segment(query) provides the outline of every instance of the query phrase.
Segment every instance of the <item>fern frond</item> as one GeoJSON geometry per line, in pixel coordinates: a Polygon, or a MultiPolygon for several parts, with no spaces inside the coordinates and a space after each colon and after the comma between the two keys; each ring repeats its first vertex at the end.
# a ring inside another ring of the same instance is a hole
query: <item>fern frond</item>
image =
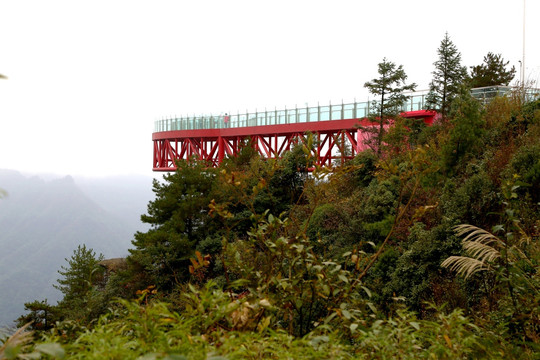
{"type": "Polygon", "coordinates": [[[485,263],[479,260],[469,257],[459,256],[451,256],[443,261],[441,265],[443,267],[448,268],[452,271],[455,271],[466,279],[475,273],[481,271],[488,270],[489,268],[485,263]]]}

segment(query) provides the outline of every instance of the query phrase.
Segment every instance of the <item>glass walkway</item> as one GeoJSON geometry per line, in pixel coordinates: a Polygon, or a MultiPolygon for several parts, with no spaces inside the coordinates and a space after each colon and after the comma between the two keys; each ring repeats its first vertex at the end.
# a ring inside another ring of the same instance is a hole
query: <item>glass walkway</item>
{"type": "MultiPolygon", "coordinates": [[[[180,130],[190,130],[232,128],[288,124],[364,118],[370,114],[372,102],[361,102],[321,105],[309,107],[267,111],[241,114],[175,117],[154,121],[154,132],[160,132],[180,130]]],[[[507,86],[495,86],[472,89],[470,94],[484,103],[497,96],[503,96],[511,92],[514,88],[507,86]]],[[[428,91],[410,93],[408,102],[400,109],[404,112],[409,111],[426,110],[426,99],[428,91]]],[[[538,89],[533,89],[526,94],[529,99],[533,99],[539,96],[538,89]]]]}

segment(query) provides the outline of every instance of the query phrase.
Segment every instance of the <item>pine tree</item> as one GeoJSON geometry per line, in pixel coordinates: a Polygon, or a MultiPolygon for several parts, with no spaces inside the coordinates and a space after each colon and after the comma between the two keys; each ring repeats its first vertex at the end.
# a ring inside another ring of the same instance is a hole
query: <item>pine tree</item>
{"type": "Polygon", "coordinates": [[[507,66],[509,65],[509,61],[504,62],[504,60],[500,54],[494,54],[490,52],[484,57],[483,64],[471,67],[471,75],[470,86],[471,88],[491,86],[502,85],[507,85],[511,82],[515,75],[515,68],[513,65],[511,69],[507,70],[507,66]]]}
{"type": "Polygon", "coordinates": [[[429,108],[439,111],[444,119],[449,112],[451,103],[458,93],[461,85],[467,77],[467,71],[466,67],[461,65],[461,54],[446,33],[437,51],[439,58],[434,64],[435,70],[432,72],[433,78],[430,84],[429,92],[426,101],[429,108]]]}
{"type": "Polygon", "coordinates": [[[156,285],[162,290],[171,288],[173,284],[186,280],[189,276],[188,267],[190,263],[189,259],[193,256],[197,245],[218,230],[209,214],[209,205],[213,198],[213,188],[216,182],[215,169],[207,168],[206,164],[193,161],[189,163],[180,161],[176,172],[164,176],[164,182],[154,181],[153,190],[156,195],[156,199],[148,204],[148,214],[140,216],[142,221],[151,225],[151,229],[146,232],[137,232],[133,241],[135,248],[129,250],[131,254],[128,258],[128,264],[139,273],[134,273],[132,281],[141,282],[147,282],[136,286],[156,285]]]}
{"type": "Polygon", "coordinates": [[[408,96],[402,94],[406,91],[415,91],[416,84],[404,84],[407,77],[402,65],[398,66],[384,58],[382,62],[378,64],[378,72],[380,77],[372,80],[364,84],[371,94],[375,95],[378,99],[371,102],[370,106],[372,110],[369,116],[369,120],[377,124],[379,126],[360,126],[361,130],[369,134],[367,144],[379,154],[381,151],[382,140],[386,132],[386,128],[390,119],[395,119],[399,114],[404,103],[408,100],[408,96]]]}
{"type": "Polygon", "coordinates": [[[20,316],[16,321],[17,327],[21,327],[30,322],[31,322],[30,328],[33,330],[41,330],[45,331],[52,328],[57,320],[59,320],[58,313],[59,312],[57,307],[48,303],[47,299],[41,301],[37,300],[30,302],[24,303],[24,308],[28,313],[20,316]]]}
{"type": "Polygon", "coordinates": [[[57,289],[61,291],[64,295],[62,302],[65,303],[75,302],[79,301],[85,297],[92,287],[92,279],[98,268],[98,262],[103,260],[103,255],[96,256],[96,253],[91,249],[87,249],[85,245],[79,245],[77,249],[73,251],[73,256],[69,259],[64,259],[68,262],[69,266],[61,266],[61,270],[57,271],[63,277],[57,280],[58,285],[52,285],[57,289]]]}

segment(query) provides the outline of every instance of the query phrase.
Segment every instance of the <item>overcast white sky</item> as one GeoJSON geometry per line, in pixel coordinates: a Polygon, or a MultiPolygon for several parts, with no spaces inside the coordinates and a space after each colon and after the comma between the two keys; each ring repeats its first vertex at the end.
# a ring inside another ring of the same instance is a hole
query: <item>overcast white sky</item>
{"type": "MultiPolygon", "coordinates": [[[[116,0],[0,0],[0,73],[9,77],[0,81],[0,168],[22,171],[94,176],[122,174],[151,174],[153,121],[171,115],[232,112],[288,106],[368,99],[363,84],[377,76],[377,64],[384,58],[404,66],[410,81],[425,89],[430,81],[437,50],[446,30],[461,53],[463,66],[479,65],[489,51],[500,54],[518,69],[522,56],[523,0],[407,0],[257,1],[218,0],[214,1],[116,0]]],[[[534,80],[540,79],[540,0],[526,0],[526,74],[534,80]]]]}

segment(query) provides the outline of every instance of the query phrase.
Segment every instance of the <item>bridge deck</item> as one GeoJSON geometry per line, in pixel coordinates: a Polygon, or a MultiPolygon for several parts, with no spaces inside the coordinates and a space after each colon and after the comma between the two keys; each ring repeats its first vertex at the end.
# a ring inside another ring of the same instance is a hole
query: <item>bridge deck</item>
{"type": "MultiPolygon", "coordinates": [[[[307,131],[311,133],[316,137],[315,159],[317,165],[330,166],[336,161],[342,163],[367,148],[365,144],[366,134],[359,129],[357,125],[370,126],[375,125],[364,118],[362,119],[346,119],[273,125],[207,129],[179,130],[172,130],[153,133],[152,137],[154,144],[153,171],[176,171],[175,161],[179,159],[189,159],[193,157],[209,162],[213,166],[217,166],[226,156],[237,156],[245,140],[250,139],[253,147],[265,158],[278,158],[300,141],[305,141],[307,131]]],[[[432,123],[436,113],[432,111],[420,110],[402,113],[403,117],[423,119],[426,123],[432,123]]]]}
{"type": "MultiPolygon", "coordinates": [[[[308,107],[241,114],[175,117],[155,121],[152,139],[154,143],[153,171],[174,171],[176,167],[175,160],[195,157],[216,166],[227,156],[236,156],[245,140],[249,138],[262,157],[271,158],[279,158],[296,143],[305,140],[306,131],[313,133],[317,141],[316,164],[328,166],[337,161],[342,162],[353,157],[359,152],[366,149],[366,134],[358,130],[358,125],[371,126],[366,118],[370,113],[374,102],[356,102],[347,104],[331,104],[308,107]]],[[[426,101],[427,91],[410,93],[408,102],[400,109],[404,117],[423,119],[426,123],[431,123],[435,117],[435,112],[426,110],[426,101]]],[[[480,101],[485,103],[496,96],[500,96],[512,92],[514,88],[506,86],[495,86],[483,88],[472,89],[471,94],[480,101]]],[[[524,93],[527,99],[536,99],[539,95],[538,89],[529,89],[524,93]]]]}

